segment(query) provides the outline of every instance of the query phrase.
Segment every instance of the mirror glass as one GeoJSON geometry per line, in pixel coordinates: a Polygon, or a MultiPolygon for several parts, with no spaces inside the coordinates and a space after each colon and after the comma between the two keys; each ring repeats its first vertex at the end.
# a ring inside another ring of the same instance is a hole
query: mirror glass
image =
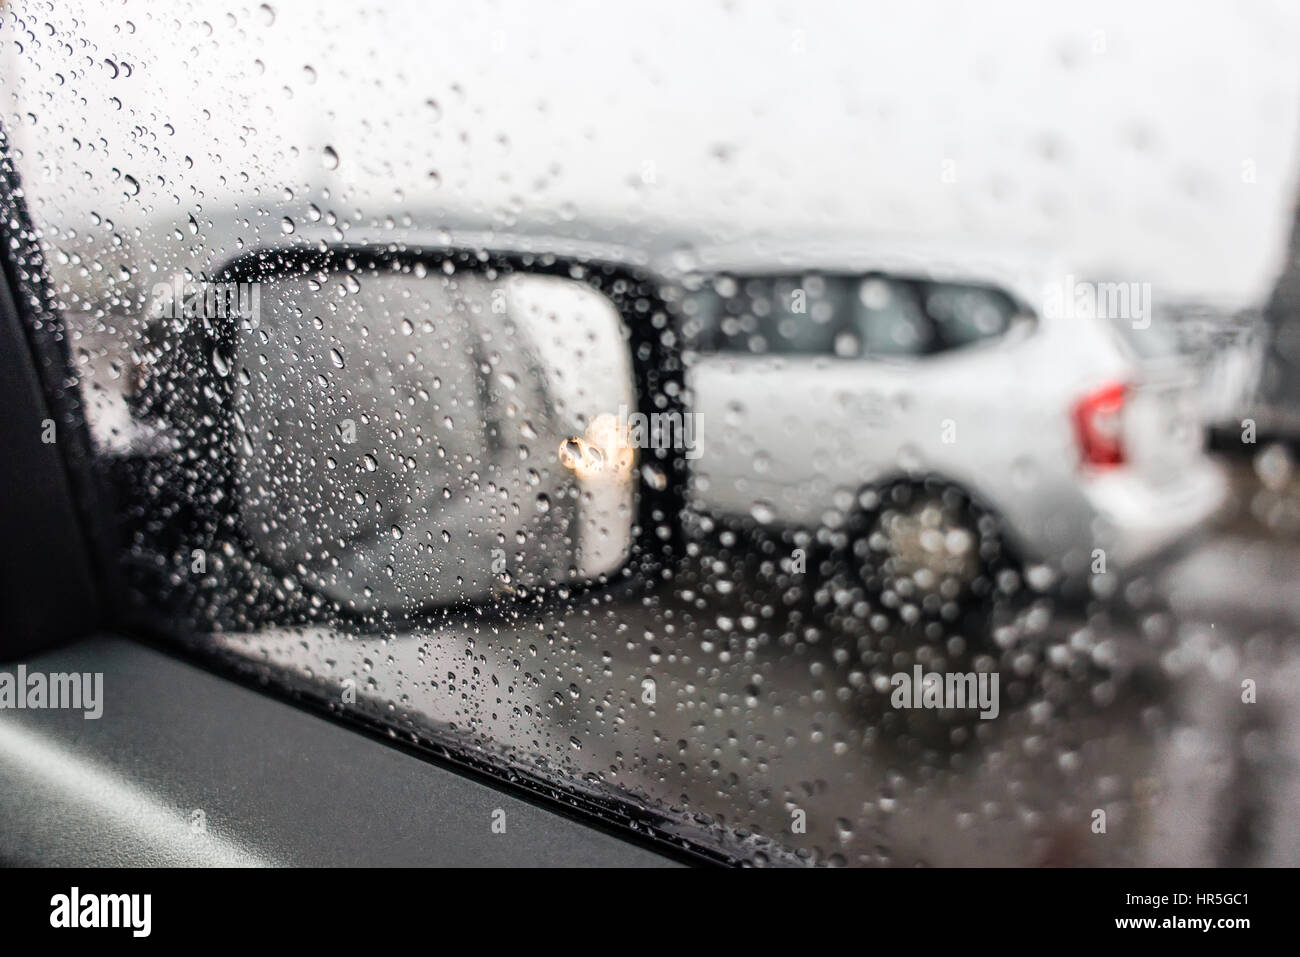
{"type": "Polygon", "coordinates": [[[492,279],[419,270],[411,272],[286,275],[261,284],[261,321],[240,333],[234,357],[235,490],[242,525],[263,559],[346,608],[363,613],[482,601],[550,584],[595,579],[616,569],[628,554],[635,511],[631,449],[616,447],[618,410],[635,408],[633,374],[621,318],[610,301],[584,283],[564,278],[524,274],[492,279]]]}

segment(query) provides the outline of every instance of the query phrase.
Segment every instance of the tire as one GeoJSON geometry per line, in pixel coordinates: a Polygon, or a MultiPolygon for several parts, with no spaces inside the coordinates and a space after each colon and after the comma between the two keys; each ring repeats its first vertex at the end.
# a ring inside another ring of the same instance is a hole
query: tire
{"type": "Polygon", "coordinates": [[[937,479],[896,481],[882,488],[862,490],[857,499],[857,507],[846,523],[845,545],[826,588],[833,613],[843,622],[844,616],[877,618],[911,624],[959,621],[970,612],[987,613],[996,597],[1019,586],[1018,568],[1005,549],[997,518],[958,487],[937,479]]]}

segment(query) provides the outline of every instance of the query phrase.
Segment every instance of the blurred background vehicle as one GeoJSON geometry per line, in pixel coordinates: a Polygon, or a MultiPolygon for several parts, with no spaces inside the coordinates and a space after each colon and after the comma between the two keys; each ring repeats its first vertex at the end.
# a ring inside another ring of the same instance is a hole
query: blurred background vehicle
{"type": "Polygon", "coordinates": [[[1044,291],[1071,274],[1025,257],[995,263],[986,249],[960,253],[897,244],[863,254],[847,244],[812,250],[776,249],[766,262],[736,260],[717,250],[698,254],[717,271],[689,280],[697,290],[688,300],[698,353],[689,378],[695,408],[709,421],[727,424],[692,465],[692,505],[707,513],[805,529],[851,530],[865,539],[860,557],[904,572],[881,586],[947,598],[1014,588],[1017,573],[1033,565],[1038,584],[1060,582],[1076,594],[1106,586],[1206,523],[1224,501],[1227,484],[1203,452],[1205,423],[1194,363],[1171,341],[1171,331],[1147,316],[1081,317],[1044,307],[1044,291]],[[999,585],[999,569],[1013,574],[999,585]]]}

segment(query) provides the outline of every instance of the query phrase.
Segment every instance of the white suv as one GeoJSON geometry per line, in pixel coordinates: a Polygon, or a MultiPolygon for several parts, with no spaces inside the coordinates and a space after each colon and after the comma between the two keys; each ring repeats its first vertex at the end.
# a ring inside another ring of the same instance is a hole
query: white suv
{"type": "Polygon", "coordinates": [[[967,255],[893,246],[887,251],[836,244],[755,252],[703,251],[681,279],[687,289],[690,403],[706,424],[699,457],[692,462],[691,506],[697,513],[783,528],[860,531],[861,547],[879,552],[886,565],[932,587],[994,587],[997,570],[1013,565],[1074,586],[1108,582],[1204,522],[1220,505],[1227,489],[1221,471],[1202,453],[1203,430],[1191,366],[1177,354],[1139,297],[1127,305],[1128,317],[1082,318],[1085,285],[1048,263],[1002,254],[967,255]],[[1064,308],[1041,308],[1062,290],[1064,308]]]}

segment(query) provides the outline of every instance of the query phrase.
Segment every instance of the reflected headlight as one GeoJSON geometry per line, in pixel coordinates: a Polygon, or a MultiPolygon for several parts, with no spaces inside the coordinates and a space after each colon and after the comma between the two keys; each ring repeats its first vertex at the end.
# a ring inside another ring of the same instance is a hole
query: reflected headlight
{"type": "Polygon", "coordinates": [[[590,480],[603,478],[621,480],[630,477],[635,464],[635,451],[631,443],[628,425],[610,413],[604,413],[594,419],[583,435],[567,438],[561,443],[558,453],[559,461],[581,479],[590,480]]]}

